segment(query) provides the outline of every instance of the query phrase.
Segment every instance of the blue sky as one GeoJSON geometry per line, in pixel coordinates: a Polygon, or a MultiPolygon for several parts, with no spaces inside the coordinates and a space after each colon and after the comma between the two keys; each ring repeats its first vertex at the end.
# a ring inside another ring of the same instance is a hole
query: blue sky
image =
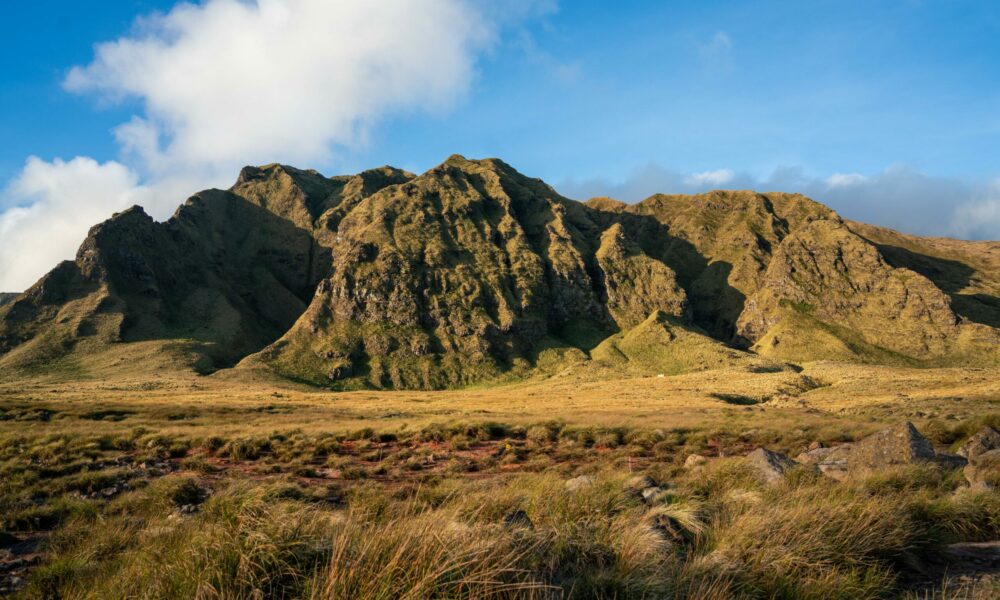
{"type": "MultiPolygon", "coordinates": [[[[312,0],[262,0],[257,3],[214,0],[176,11],[174,1],[139,0],[94,3],[42,0],[8,6],[0,30],[0,181],[7,182],[0,207],[0,235],[23,241],[62,239],[60,252],[70,255],[95,217],[135,200],[163,219],[199,184],[228,185],[240,163],[284,161],[334,174],[388,163],[421,172],[456,152],[474,157],[499,156],[526,174],[543,178],[571,197],[608,194],[633,202],[651,193],[740,187],[801,191],[829,204],[846,216],[921,234],[1000,239],[1000,2],[952,0],[619,2],[528,0],[438,0],[342,2],[338,13],[312,0]],[[203,41],[266,49],[258,64],[273,53],[279,78],[247,84],[225,80],[230,71],[253,79],[241,53],[203,41]],[[232,89],[247,112],[227,126],[213,126],[230,115],[224,94],[232,89]],[[353,61],[380,69],[377,89],[370,89],[365,75],[345,76],[353,61]],[[334,31],[336,22],[379,23],[398,13],[402,24],[334,31]],[[219,76],[187,77],[172,64],[211,65],[219,76]],[[136,49],[95,55],[95,44],[116,40],[139,44],[136,49]],[[298,10],[316,25],[281,33],[272,22],[294,22],[298,10]],[[324,52],[331,57],[299,72],[291,64],[324,52]],[[58,208],[64,222],[53,231],[45,228],[58,208]],[[273,119],[279,113],[297,113],[301,119],[273,119]],[[428,23],[419,20],[427,12],[441,16],[428,23]],[[272,123],[276,132],[252,134],[272,123]]],[[[20,258],[0,238],[0,286],[26,286],[51,265],[11,268],[20,258]]]]}

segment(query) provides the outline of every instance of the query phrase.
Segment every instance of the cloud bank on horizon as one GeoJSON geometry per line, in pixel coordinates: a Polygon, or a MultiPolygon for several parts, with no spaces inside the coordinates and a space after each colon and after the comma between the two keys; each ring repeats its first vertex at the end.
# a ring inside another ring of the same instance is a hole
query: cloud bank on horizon
{"type": "Polygon", "coordinates": [[[763,192],[774,191],[801,193],[833,208],[846,218],[920,235],[944,235],[969,239],[1000,239],[1000,179],[983,183],[969,183],[952,178],[930,176],[904,165],[894,165],[876,174],[837,173],[824,177],[809,176],[799,167],[776,168],[768,177],[725,169],[683,175],[652,163],[636,170],[622,181],[610,181],[605,179],[567,180],[557,187],[561,193],[577,199],[604,196],[635,203],[657,193],[698,193],[713,189],[750,189],[763,192]]]}
{"type": "MultiPolygon", "coordinates": [[[[586,61],[565,60],[541,48],[520,27],[557,13],[556,0],[423,0],[416,2],[381,0],[330,2],[326,0],[205,0],[196,4],[178,3],[165,12],[139,17],[132,30],[115,40],[96,45],[92,61],[70,68],[62,83],[65,92],[92,98],[102,104],[135,107],[134,113],[112,130],[119,153],[117,159],[28,157],[20,173],[0,191],[0,291],[23,291],[60,260],[71,259],[89,227],[133,204],[143,205],[155,218],[166,218],[190,193],[209,187],[228,187],[242,165],[284,162],[306,167],[338,164],[339,155],[371,145],[369,131],[382,120],[420,115],[454,116],[463,103],[475,103],[475,89],[486,86],[479,65],[493,56],[507,35],[514,37],[529,63],[551,69],[545,77],[561,85],[587,83],[586,61]]],[[[917,233],[1000,239],[1000,181],[970,181],[929,175],[901,164],[877,172],[813,174],[793,165],[762,175],[746,171],[741,164],[721,164],[705,171],[677,172],[652,163],[619,180],[602,177],[578,179],[547,173],[562,194],[577,198],[605,195],[633,202],[659,192],[699,192],[718,187],[801,192],[833,207],[846,217],[917,233]]],[[[707,77],[723,77],[739,70],[739,38],[714,26],[692,42],[694,62],[707,77]]],[[[514,89],[511,101],[500,101],[513,112],[494,116],[515,123],[526,98],[514,89]]],[[[519,157],[496,152],[519,168],[519,157]]]]}

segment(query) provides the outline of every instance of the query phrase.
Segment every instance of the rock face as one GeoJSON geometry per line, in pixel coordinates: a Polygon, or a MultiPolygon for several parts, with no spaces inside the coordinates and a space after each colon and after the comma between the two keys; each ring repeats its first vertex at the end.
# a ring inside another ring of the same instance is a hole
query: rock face
{"type": "Polygon", "coordinates": [[[936,455],[932,445],[911,423],[907,422],[900,425],[886,429],[865,438],[854,445],[847,459],[848,469],[853,473],[862,474],[890,467],[932,461],[936,455]]]}
{"type": "MultiPolygon", "coordinates": [[[[74,260],[62,264],[0,309],[0,371],[64,368],[97,373],[118,369],[194,368],[205,372],[233,366],[265,370],[300,381],[342,388],[439,388],[531,374],[543,364],[599,363],[610,374],[655,375],[721,367],[782,369],[781,361],[834,359],[902,364],[1000,364],[1000,340],[986,286],[970,297],[954,291],[959,283],[919,251],[939,243],[906,237],[906,252],[892,245],[891,233],[845,222],[831,210],[800,195],[720,191],[694,196],[654,196],[633,206],[602,198],[579,204],[496,159],[470,160],[457,156],[419,176],[389,166],[337,178],[280,165],[244,168],[230,191],[210,190],[192,196],[168,221],[157,223],[135,207],[93,228],[74,260]]],[[[994,281],[992,263],[976,262],[976,286],[994,281]]],[[[975,255],[971,247],[947,247],[959,258],[975,255]]]]}

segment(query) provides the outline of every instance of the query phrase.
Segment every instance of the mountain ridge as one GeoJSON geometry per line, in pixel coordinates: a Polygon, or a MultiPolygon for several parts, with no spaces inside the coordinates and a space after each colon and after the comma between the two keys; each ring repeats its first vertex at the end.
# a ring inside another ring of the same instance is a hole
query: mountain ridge
{"type": "Polygon", "coordinates": [[[0,309],[0,370],[31,373],[63,368],[78,374],[116,367],[93,359],[146,344],[170,354],[179,366],[205,373],[223,369],[260,370],[302,382],[335,387],[440,388],[534,376],[581,364],[627,364],[632,373],[680,372],[729,365],[797,363],[823,359],[929,366],[954,363],[992,365],[1000,362],[1000,245],[918,237],[845,220],[829,208],[799,194],[720,190],[689,196],[658,194],[633,205],[602,197],[583,202],[567,199],[541,180],[524,176],[500,159],[471,160],[455,155],[419,176],[387,166],[352,175],[330,177],[278,164],[243,168],[233,188],[196,193],[160,224],[135,206],[92,228],[74,261],[66,261],[0,309]],[[677,362],[685,354],[715,358],[677,362]]]}

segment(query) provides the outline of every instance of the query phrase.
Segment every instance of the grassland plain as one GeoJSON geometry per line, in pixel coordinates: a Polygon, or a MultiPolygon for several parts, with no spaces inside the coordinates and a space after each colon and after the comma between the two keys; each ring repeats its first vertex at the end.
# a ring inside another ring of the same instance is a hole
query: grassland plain
{"type": "Polygon", "coordinates": [[[3,516],[3,589],[24,598],[923,598],[994,598],[998,592],[988,543],[1000,539],[1000,494],[986,486],[968,487],[961,471],[926,463],[902,465],[840,482],[800,465],[769,485],[743,456],[760,446],[792,456],[818,445],[836,448],[908,419],[941,450],[954,450],[985,425],[1000,426],[1000,374],[994,368],[921,369],[818,362],[797,371],[746,368],[608,381],[570,370],[555,378],[461,390],[329,392],[269,379],[220,374],[204,377],[178,372],[76,381],[71,373],[0,382],[0,512],[3,516]]]}

